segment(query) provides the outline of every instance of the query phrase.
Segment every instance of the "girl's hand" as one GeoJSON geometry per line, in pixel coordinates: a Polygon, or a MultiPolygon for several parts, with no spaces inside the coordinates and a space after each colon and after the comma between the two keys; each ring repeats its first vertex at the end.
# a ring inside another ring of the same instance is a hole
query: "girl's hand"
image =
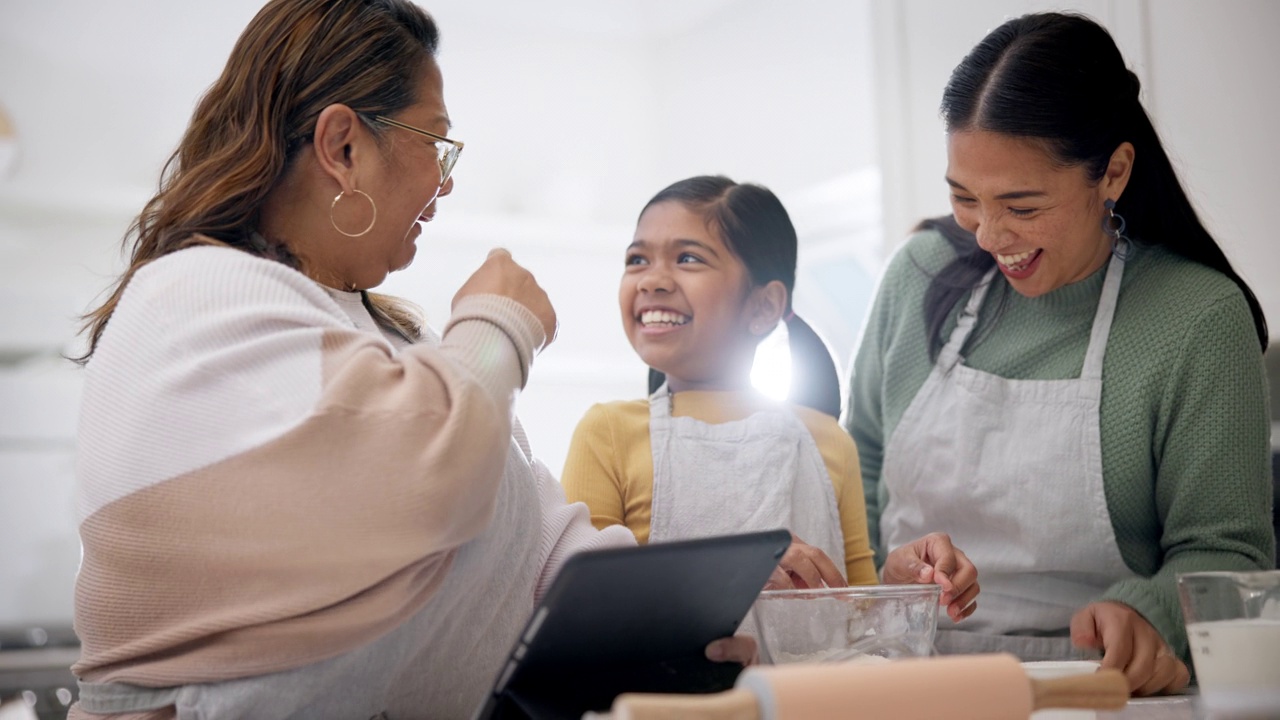
{"type": "Polygon", "coordinates": [[[847,583],[832,560],[820,549],[805,543],[792,532],[792,543],[781,559],[765,587],[764,590],[798,589],[830,587],[846,587],[847,583]]]}
{"type": "Polygon", "coordinates": [[[1076,612],[1071,621],[1071,637],[1075,647],[1099,649],[1104,652],[1101,667],[1120,669],[1129,681],[1130,692],[1136,696],[1177,693],[1188,685],[1190,677],[1188,668],[1172,651],[1154,627],[1133,608],[1118,602],[1097,602],[1089,605],[1076,612]]]}
{"type": "Polygon", "coordinates": [[[976,598],[980,591],[977,581],[977,569],[962,551],[953,546],[948,535],[941,533],[932,533],[920,539],[895,549],[888,555],[882,571],[882,581],[887,584],[928,584],[935,583],[941,586],[940,604],[947,607],[948,617],[957,622],[968,617],[976,610],[976,598]]]}

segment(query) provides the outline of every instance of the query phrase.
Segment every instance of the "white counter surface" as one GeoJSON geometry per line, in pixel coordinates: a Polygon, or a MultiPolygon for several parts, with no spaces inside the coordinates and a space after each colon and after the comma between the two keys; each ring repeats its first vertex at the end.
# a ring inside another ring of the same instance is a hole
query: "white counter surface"
{"type": "Polygon", "coordinates": [[[1031,716],[1031,720],[1206,720],[1206,716],[1200,710],[1197,698],[1193,695],[1181,695],[1169,697],[1132,698],[1124,709],[1116,711],[1098,712],[1071,710],[1048,710],[1035,713],[1031,716]]]}
{"type": "MultiPolygon", "coordinates": [[[[1132,699],[1122,711],[1096,713],[1097,720],[1200,720],[1203,716],[1199,713],[1195,697],[1186,695],[1181,696],[1132,699]]],[[[1041,719],[1033,716],[1037,720],[1041,719]]]]}

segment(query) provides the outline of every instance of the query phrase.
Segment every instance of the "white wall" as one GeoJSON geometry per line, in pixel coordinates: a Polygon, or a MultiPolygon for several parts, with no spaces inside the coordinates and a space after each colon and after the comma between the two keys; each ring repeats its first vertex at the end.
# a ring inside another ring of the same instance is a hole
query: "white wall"
{"type": "Polygon", "coordinates": [[[442,3],[432,11],[442,30],[440,62],[445,79],[445,96],[459,138],[467,143],[456,170],[457,193],[442,204],[441,212],[550,218],[572,221],[608,221],[631,211],[632,199],[644,194],[657,176],[658,163],[651,129],[657,121],[658,87],[649,67],[649,40],[573,29],[533,28],[497,23],[478,24],[461,3],[442,3]]]}
{"type": "Polygon", "coordinates": [[[781,193],[807,188],[871,165],[875,161],[874,106],[870,68],[872,51],[869,3],[815,0],[781,3],[764,0],[744,0],[690,33],[678,35],[661,44],[656,54],[663,92],[659,127],[664,139],[661,152],[672,179],[707,172],[727,174],[738,180],[760,182],[781,193]]]}
{"type": "Polygon", "coordinates": [[[1276,130],[1280,107],[1280,4],[1271,0],[1232,0],[1210,3],[1189,0],[1146,0],[1151,71],[1147,81],[1152,89],[1154,119],[1194,204],[1236,268],[1259,297],[1275,338],[1280,337],[1280,243],[1276,242],[1275,203],[1280,190],[1280,144],[1276,130]]]}

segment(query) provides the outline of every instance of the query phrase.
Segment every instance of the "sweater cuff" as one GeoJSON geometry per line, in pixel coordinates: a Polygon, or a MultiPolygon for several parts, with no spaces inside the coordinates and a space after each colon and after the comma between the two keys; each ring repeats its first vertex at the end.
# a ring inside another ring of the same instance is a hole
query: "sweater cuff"
{"type": "Polygon", "coordinates": [[[542,346],[545,336],[541,323],[531,311],[510,298],[492,294],[469,295],[458,301],[442,333],[441,350],[449,353],[474,374],[485,389],[503,405],[507,404],[513,392],[525,386],[535,351],[542,346]]]}
{"type": "Polygon", "coordinates": [[[561,486],[542,461],[534,460],[533,467],[539,491],[543,517],[539,556],[540,573],[535,588],[535,602],[539,602],[552,585],[561,568],[570,557],[582,552],[611,548],[636,546],[636,539],[630,530],[620,524],[598,530],[592,525],[588,508],[583,502],[567,503],[561,486]]]}
{"type": "Polygon", "coordinates": [[[1190,666],[1189,647],[1180,607],[1177,598],[1162,590],[1153,579],[1141,578],[1131,578],[1117,582],[1098,600],[1118,602],[1133,608],[1157,630],[1177,656],[1190,666]]]}

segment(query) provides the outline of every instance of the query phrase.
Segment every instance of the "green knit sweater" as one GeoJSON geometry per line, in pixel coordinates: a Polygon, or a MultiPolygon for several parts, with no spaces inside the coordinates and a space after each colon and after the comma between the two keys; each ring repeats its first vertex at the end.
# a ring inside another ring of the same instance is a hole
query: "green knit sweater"
{"type": "MultiPolygon", "coordinates": [[[[1120,553],[1137,577],[1116,583],[1099,598],[1128,604],[1149,620],[1185,661],[1189,653],[1176,590],[1178,573],[1207,570],[1254,570],[1272,567],[1276,545],[1271,520],[1273,493],[1270,476],[1269,427],[1263,360],[1249,309],[1239,288],[1222,274],[1158,248],[1141,246],[1130,249],[1104,363],[1100,418],[1105,494],[1120,553]]],[[[871,539],[880,563],[879,517],[889,498],[880,478],[884,450],[898,422],[931,371],[922,305],[929,278],[955,257],[954,248],[936,232],[917,233],[891,260],[868,320],[854,366],[846,427],[857,443],[861,461],[871,539]]],[[[1010,379],[1066,379],[1079,377],[1106,270],[1105,266],[1090,277],[1037,298],[1021,297],[998,275],[964,352],[968,366],[1010,379]],[[1008,297],[1001,315],[995,312],[1002,294],[1008,297]]],[[[967,295],[953,308],[942,337],[948,337],[967,295]]]]}

